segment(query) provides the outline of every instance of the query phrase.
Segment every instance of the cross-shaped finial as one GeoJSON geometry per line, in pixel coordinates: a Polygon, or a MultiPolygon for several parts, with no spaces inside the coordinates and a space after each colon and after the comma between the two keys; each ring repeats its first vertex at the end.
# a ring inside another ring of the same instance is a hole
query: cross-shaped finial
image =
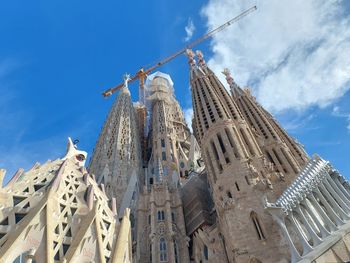
{"type": "Polygon", "coordinates": [[[131,74],[125,73],[123,77],[124,81],[124,87],[128,88],[126,87],[128,87],[128,82],[131,80],[130,75],[131,74]]]}

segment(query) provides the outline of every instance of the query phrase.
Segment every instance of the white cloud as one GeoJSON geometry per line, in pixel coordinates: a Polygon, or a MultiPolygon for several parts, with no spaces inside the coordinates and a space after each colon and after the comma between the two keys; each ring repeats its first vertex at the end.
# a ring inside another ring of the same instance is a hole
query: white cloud
{"type": "Polygon", "coordinates": [[[185,28],[186,36],[184,39],[185,42],[189,41],[192,37],[195,30],[195,27],[191,18],[190,19],[189,17],[188,22],[185,28]]]}
{"type": "MultiPolygon", "coordinates": [[[[277,112],[289,109],[303,110],[312,105],[323,107],[329,104],[342,95],[350,88],[350,61],[348,54],[350,54],[350,18],[346,16],[346,8],[342,6],[343,2],[339,0],[330,0],[322,1],[312,0],[308,1],[300,0],[289,1],[283,0],[266,0],[258,2],[258,10],[254,12],[228,28],[223,32],[215,35],[211,43],[211,47],[214,55],[208,62],[209,66],[219,75],[224,67],[230,68],[236,81],[241,85],[250,85],[255,89],[254,93],[262,104],[270,110],[277,112]]],[[[208,19],[207,25],[211,29],[225,22],[257,2],[247,1],[217,0],[209,0],[208,4],[202,9],[202,15],[208,19]]]]}
{"type": "Polygon", "coordinates": [[[184,110],[184,114],[185,120],[188,126],[192,133],[192,124],[193,112],[193,108],[188,108],[184,110]]]}
{"type": "Polygon", "coordinates": [[[345,118],[347,123],[346,129],[350,132],[350,113],[348,112],[342,111],[339,106],[338,107],[337,105],[333,107],[332,111],[332,115],[336,117],[343,118],[345,118]]]}

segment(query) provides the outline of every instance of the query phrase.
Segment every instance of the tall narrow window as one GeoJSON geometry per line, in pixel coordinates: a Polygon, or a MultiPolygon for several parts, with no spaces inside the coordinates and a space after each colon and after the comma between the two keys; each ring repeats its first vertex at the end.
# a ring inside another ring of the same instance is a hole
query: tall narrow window
{"type": "Polygon", "coordinates": [[[244,130],[242,129],[240,129],[240,132],[243,140],[245,144],[248,148],[250,153],[252,154],[250,155],[254,155],[254,151],[251,145],[249,140],[246,135],[244,130]]]}
{"type": "Polygon", "coordinates": [[[215,145],[213,141],[211,143],[212,149],[215,155],[216,160],[219,160],[219,156],[215,145]]]}
{"type": "Polygon", "coordinates": [[[161,139],[161,147],[165,147],[165,140],[163,139],[161,139]]]}
{"type": "Polygon", "coordinates": [[[162,220],[161,219],[161,211],[158,211],[157,214],[158,221],[162,220]]]}
{"type": "Polygon", "coordinates": [[[226,152],[226,149],[221,136],[219,133],[217,136],[219,143],[220,146],[223,154],[224,153],[226,152]]]}
{"type": "Polygon", "coordinates": [[[150,262],[152,262],[152,245],[150,244],[149,248],[150,258],[150,262]]]}
{"type": "Polygon", "coordinates": [[[179,263],[180,261],[179,262],[178,248],[177,243],[175,240],[173,241],[174,249],[175,263],[179,263]]]}
{"type": "Polygon", "coordinates": [[[165,161],[166,161],[166,153],[164,152],[162,152],[162,160],[165,161]]]}
{"type": "Polygon", "coordinates": [[[205,260],[208,260],[208,253],[209,255],[208,251],[208,248],[205,244],[204,246],[204,248],[203,252],[205,260]]]}
{"type": "Polygon", "coordinates": [[[241,191],[240,190],[239,186],[237,182],[235,182],[235,184],[237,191],[241,191]]]}
{"type": "Polygon", "coordinates": [[[265,237],[262,230],[261,226],[256,213],[255,212],[251,212],[251,216],[250,214],[251,220],[252,220],[258,236],[258,239],[261,240],[265,239],[265,237]]]}
{"type": "Polygon", "coordinates": [[[160,238],[160,261],[162,262],[167,261],[167,247],[166,242],[164,238],[160,238]]]}
{"type": "Polygon", "coordinates": [[[175,222],[175,215],[173,211],[171,214],[172,218],[172,222],[176,223],[175,222]]]}

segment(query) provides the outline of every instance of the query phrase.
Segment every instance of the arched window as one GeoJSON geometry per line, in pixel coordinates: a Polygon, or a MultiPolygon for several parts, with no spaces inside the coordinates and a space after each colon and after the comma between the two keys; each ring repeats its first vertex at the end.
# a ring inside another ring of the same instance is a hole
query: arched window
{"type": "Polygon", "coordinates": [[[250,216],[256,230],[258,237],[259,240],[261,240],[265,239],[264,233],[263,232],[259,221],[256,213],[255,212],[251,212],[250,216]]]}
{"type": "Polygon", "coordinates": [[[178,248],[177,243],[174,239],[173,243],[174,247],[175,263],[179,263],[180,262],[179,259],[178,248]]]}
{"type": "Polygon", "coordinates": [[[158,221],[162,221],[165,220],[165,214],[163,210],[159,211],[158,211],[157,215],[158,219],[158,221]]]}
{"type": "Polygon", "coordinates": [[[204,246],[204,248],[203,252],[205,260],[208,260],[208,253],[209,255],[208,251],[208,248],[205,244],[204,246]]]}
{"type": "Polygon", "coordinates": [[[160,261],[162,262],[167,261],[167,247],[166,242],[164,238],[161,238],[160,241],[160,261]]]}

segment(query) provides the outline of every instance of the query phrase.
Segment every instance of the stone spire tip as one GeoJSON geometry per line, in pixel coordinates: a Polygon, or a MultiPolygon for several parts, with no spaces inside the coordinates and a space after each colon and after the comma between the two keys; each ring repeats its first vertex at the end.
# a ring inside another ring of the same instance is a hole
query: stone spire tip
{"type": "Polygon", "coordinates": [[[195,56],[194,52],[190,49],[186,49],[186,56],[187,56],[189,60],[188,62],[190,65],[191,66],[195,66],[196,64],[196,62],[194,58],[195,56]]]}
{"type": "Polygon", "coordinates": [[[206,62],[205,62],[203,53],[199,50],[197,50],[196,53],[196,55],[198,59],[198,64],[203,67],[206,66],[206,62]]]}

